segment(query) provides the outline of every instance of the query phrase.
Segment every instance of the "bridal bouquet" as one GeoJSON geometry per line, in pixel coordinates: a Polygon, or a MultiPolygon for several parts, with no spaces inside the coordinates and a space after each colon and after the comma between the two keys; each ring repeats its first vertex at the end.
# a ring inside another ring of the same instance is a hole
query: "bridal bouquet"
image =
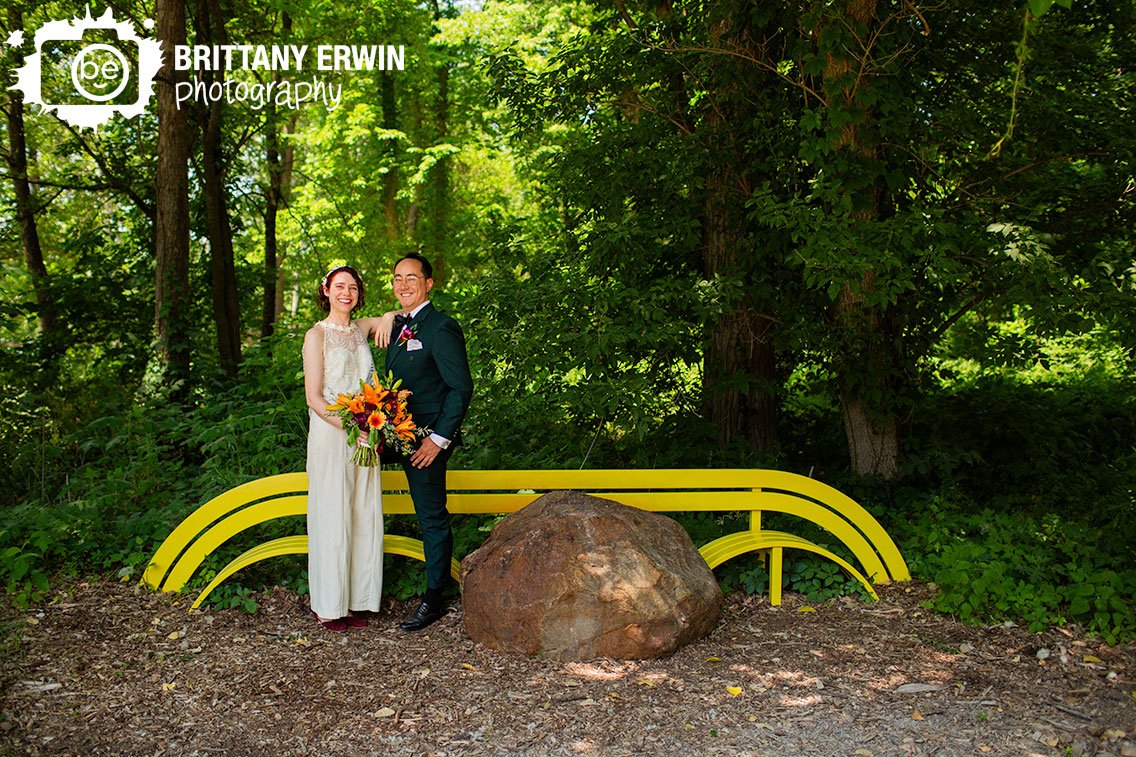
{"type": "Polygon", "coordinates": [[[353,394],[338,394],[336,404],[328,405],[326,409],[339,415],[347,434],[347,445],[356,448],[351,461],[360,466],[377,466],[380,462],[380,455],[386,449],[408,456],[415,450],[417,440],[429,435],[430,429],[417,427],[407,408],[407,399],[412,392],[408,389],[399,389],[402,380],[395,381],[390,372],[381,382],[376,372],[369,384],[360,379],[360,391],[353,394]],[[365,432],[366,437],[360,445],[360,439],[365,432]]]}

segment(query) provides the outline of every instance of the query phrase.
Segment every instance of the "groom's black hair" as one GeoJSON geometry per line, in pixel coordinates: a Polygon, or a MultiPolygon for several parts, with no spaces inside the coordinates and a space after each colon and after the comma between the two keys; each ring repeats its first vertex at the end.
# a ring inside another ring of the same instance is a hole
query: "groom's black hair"
{"type": "Polygon", "coordinates": [[[430,262],[423,256],[416,252],[412,252],[404,255],[395,263],[395,267],[404,260],[414,260],[420,263],[425,278],[429,279],[433,279],[433,268],[430,262]]]}

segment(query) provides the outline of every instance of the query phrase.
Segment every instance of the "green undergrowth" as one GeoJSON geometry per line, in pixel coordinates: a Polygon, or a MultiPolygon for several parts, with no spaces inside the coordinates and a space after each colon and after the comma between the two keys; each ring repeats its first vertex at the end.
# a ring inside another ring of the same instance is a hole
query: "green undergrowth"
{"type": "MultiPolygon", "coordinates": [[[[1129,546],[1136,541],[1135,473],[1136,403],[1132,383],[1086,373],[1079,381],[1010,381],[1004,377],[966,381],[925,397],[907,430],[909,452],[901,479],[885,485],[851,478],[836,464],[839,424],[832,402],[808,401],[808,389],[786,406],[783,444],[795,454],[762,460],[736,449],[714,449],[673,418],[663,418],[646,437],[611,426],[578,424],[562,417],[543,417],[535,397],[491,417],[488,412],[471,414],[466,447],[455,456],[455,466],[494,468],[599,467],[779,467],[810,474],[812,457],[828,463],[812,473],[863,503],[894,537],[914,577],[939,587],[932,608],[976,624],[1020,619],[1036,630],[1055,625],[1075,625],[1112,643],[1136,639],[1136,576],[1129,546]],[[518,437],[508,419],[519,413],[529,416],[534,436],[518,437]]],[[[124,404],[94,372],[65,399],[61,389],[23,390],[5,386],[0,442],[11,472],[0,520],[0,583],[18,607],[46,601],[52,580],[96,575],[136,582],[159,543],[198,505],[236,485],[259,477],[304,469],[306,422],[298,364],[300,332],[283,328],[278,336],[249,351],[237,382],[203,381],[191,404],[177,407],[154,395],[124,404]],[[41,409],[66,400],[77,408],[67,424],[41,409]]],[[[256,612],[255,591],[272,584],[307,591],[306,558],[291,555],[252,565],[214,591],[209,600],[214,607],[256,612]]],[[[781,587],[818,602],[844,595],[867,597],[861,585],[821,556],[787,549],[781,587]]],[[[209,556],[185,590],[196,595],[235,555],[269,539],[303,532],[302,516],[268,523],[240,535],[209,556]]],[[[744,555],[718,567],[716,574],[726,591],[768,593],[768,568],[758,555],[744,555]]],[[[420,593],[426,584],[421,562],[389,554],[384,561],[384,592],[402,601],[420,593]]],[[[697,546],[747,526],[737,514],[681,513],[675,515],[697,546]]],[[[459,559],[483,543],[498,516],[455,516],[455,554],[459,559]]],[[[770,513],[763,525],[797,533],[850,560],[841,543],[814,525],[770,513]]],[[[419,535],[410,516],[387,516],[387,533],[419,535]]]]}

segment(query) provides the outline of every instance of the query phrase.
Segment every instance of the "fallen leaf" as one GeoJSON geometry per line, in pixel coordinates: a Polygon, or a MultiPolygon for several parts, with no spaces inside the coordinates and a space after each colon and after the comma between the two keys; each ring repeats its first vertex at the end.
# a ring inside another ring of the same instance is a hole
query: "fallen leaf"
{"type": "Polygon", "coordinates": [[[637,681],[637,684],[649,687],[653,687],[655,684],[654,682],[648,679],[644,679],[637,681]]]}
{"type": "Polygon", "coordinates": [[[874,752],[868,749],[858,749],[853,753],[855,757],[874,757],[874,752]]]}
{"type": "Polygon", "coordinates": [[[173,691],[176,687],[176,682],[171,682],[169,683],[162,683],[162,691],[173,691]]]}
{"type": "Polygon", "coordinates": [[[1090,663],[1101,663],[1102,659],[1096,656],[1087,654],[1083,656],[1083,662],[1090,663]]]}
{"type": "Polygon", "coordinates": [[[1100,738],[1107,739],[1120,739],[1126,737],[1126,732],[1119,729],[1106,729],[1100,738]]]}
{"type": "Polygon", "coordinates": [[[740,687],[732,686],[727,686],[727,692],[733,696],[737,696],[741,694],[744,690],[740,687]]]}
{"type": "Polygon", "coordinates": [[[992,745],[984,744],[980,744],[978,747],[979,751],[985,753],[990,753],[993,749],[992,745]]]}
{"type": "Polygon", "coordinates": [[[921,721],[925,719],[923,715],[917,707],[912,714],[911,718],[912,720],[921,721]]]}
{"type": "Polygon", "coordinates": [[[167,635],[168,640],[177,640],[181,638],[185,635],[185,630],[180,630],[174,631],[167,635]]]}
{"type": "Polygon", "coordinates": [[[54,690],[62,687],[62,684],[57,682],[31,681],[24,681],[23,683],[28,687],[30,691],[37,692],[45,692],[54,690]]]}
{"type": "Polygon", "coordinates": [[[608,695],[609,698],[616,699],[622,699],[622,697],[618,694],[614,692],[610,692],[608,695]]]}
{"type": "Polygon", "coordinates": [[[396,714],[395,710],[389,707],[384,707],[374,712],[374,717],[379,718],[391,717],[396,714]]]}
{"type": "Polygon", "coordinates": [[[464,669],[474,671],[478,669],[471,664],[467,663],[461,663],[459,667],[464,669]]]}
{"type": "Polygon", "coordinates": [[[799,608],[798,612],[805,613],[815,613],[816,609],[810,606],[806,605],[799,608]]]}
{"type": "Polygon", "coordinates": [[[37,625],[40,623],[39,619],[38,619],[34,617],[28,617],[26,622],[30,625],[37,625]]]}
{"type": "Polygon", "coordinates": [[[946,686],[942,685],[919,683],[908,683],[900,686],[895,689],[895,693],[924,693],[942,690],[946,686]]]}
{"type": "Polygon", "coordinates": [[[715,663],[722,662],[721,658],[714,656],[710,656],[712,657],[708,657],[704,660],[707,662],[715,663]]]}
{"type": "Polygon", "coordinates": [[[1035,654],[1036,658],[1039,660],[1045,660],[1051,656],[1051,651],[1046,648],[1039,648],[1035,654]]]}

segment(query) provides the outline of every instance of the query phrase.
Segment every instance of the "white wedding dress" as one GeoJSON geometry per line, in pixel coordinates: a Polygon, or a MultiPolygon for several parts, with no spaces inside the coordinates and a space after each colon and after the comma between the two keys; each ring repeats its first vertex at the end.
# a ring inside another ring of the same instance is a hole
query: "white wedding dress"
{"type": "MultiPolygon", "coordinates": [[[[351,462],[352,449],[346,444],[346,433],[322,420],[309,408],[309,428],[307,445],[309,566],[308,575],[312,610],[321,618],[336,619],[346,616],[349,611],[379,611],[381,598],[384,530],[381,505],[380,467],[360,467],[351,462]]],[[[323,332],[323,397],[329,405],[334,403],[338,394],[359,392],[359,380],[369,381],[374,370],[372,354],[366,338],[355,324],[345,327],[319,322],[317,327],[323,332]]]]}

